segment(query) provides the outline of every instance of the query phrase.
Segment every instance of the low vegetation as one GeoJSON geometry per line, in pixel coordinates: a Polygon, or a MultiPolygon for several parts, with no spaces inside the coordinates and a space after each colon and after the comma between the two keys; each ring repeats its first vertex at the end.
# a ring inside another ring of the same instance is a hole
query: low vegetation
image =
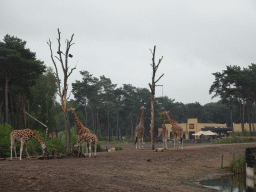
{"type": "Polygon", "coordinates": [[[215,142],[214,144],[223,144],[238,143],[251,143],[256,142],[256,137],[244,137],[239,136],[235,137],[231,137],[223,138],[222,139],[215,142]]]}
{"type": "Polygon", "coordinates": [[[244,174],[246,170],[246,164],[245,155],[237,155],[236,157],[234,153],[233,158],[233,160],[231,162],[229,166],[229,171],[235,174],[244,174]]]}
{"type": "Polygon", "coordinates": [[[119,150],[123,150],[123,147],[117,144],[116,143],[114,147],[116,151],[119,150]]]}
{"type": "MultiPolygon", "coordinates": [[[[45,137],[45,133],[37,131],[38,130],[33,130],[35,133],[39,135],[39,136],[47,146],[47,151],[49,154],[53,150],[59,149],[58,150],[58,152],[61,153],[65,154],[66,152],[66,131],[63,131],[60,136],[55,138],[51,140],[47,137],[45,137]]],[[[0,158],[6,157],[10,157],[10,146],[11,142],[10,135],[13,130],[13,128],[8,124],[0,124],[0,158]]],[[[28,152],[30,156],[36,155],[37,156],[42,154],[42,149],[40,144],[36,139],[32,138],[31,137],[27,143],[27,146],[28,152]]],[[[77,139],[77,136],[75,128],[71,129],[71,142],[72,146],[76,143],[77,139]]],[[[16,146],[17,156],[21,155],[20,154],[20,142],[18,142],[16,146]]],[[[98,143],[97,146],[97,152],[99,152],[103,151],[101,144],[102,143],[98,143]]],[[[84,141],[84,151],[86,148],[86,144],[84,141]]],[[[26,153],[24,149],[22,154],[26,155],[26,153]]],[[[92,150],[94,150],[94,146],[92,144],[92,150]]]]}

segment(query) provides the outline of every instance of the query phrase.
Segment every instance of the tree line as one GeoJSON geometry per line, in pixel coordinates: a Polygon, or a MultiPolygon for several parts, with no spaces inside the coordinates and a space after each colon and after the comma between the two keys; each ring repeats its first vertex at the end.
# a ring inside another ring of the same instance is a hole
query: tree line
{"type": "MultiPolygon", "coordinates": [[[[61,131],[65,129],[65,120],[62,114],[62,107],[60,103],[56,101],[56,96],[58,92],[58,82],[52,69],[45,66],[43,62],[36,59],[36,54],[30,51],[26,46],[26,42],[16,37],[12,36],[6,35],[0,45],[0,76],[1,80],[0,89],[0,123],[10,123],[14,129],[21,129],[27,127],[41,131],[45,131],[45,127],[37,121],[40,121],[49,128],[49,132],[57,131],[61,131]]],[[[67,102],[67,108],[71,106],[75,107],[77,115],[82,123],[103,139],[120,139],[125,136],[132,138],[134,133],[135,128],[139,122],[141,104],[146,107],[145,116],[145,138],[150,139],[150,124],[151,116],[150,111],[151,107],[150,102],[150,98],[151,94],[149,89],[136,87],[130,84],[124,84],[120,87],[112,83],[111,79],[104,76],[96,77],[88,71],[79,71],[82,77],[82,81],[76,81],[72,83],[72,93],[75,97],[67,102]]],[[[255,89],[253,85],[255,81],[255,65],[253,64],[247,68],[242,70],[237,66],[229,66],[222,72],[214,73],[215,80],[210,88],[210,94],[214,93],[213,97],[220,96],[221,100],[215,103],[210,103],[202,105],[198,102],[186,104],[179,102],[167,97],[157,97],[154,101],[155,105],[154,109],[155,117],[155,136],[157,136],[157,128],[162,127],[162,121],[159,117],[160,108],[164,107],[169,110],[172,117],[179,123],[186,123],[188,118],[197,118],[199,122],[206,123],[226,123],[230,126],[232,126],[231,122],[239,123],[250,122],[254,122],[254,117],[255,89]]],[[[71,127],[76,127],[72,113],[67,113],[67,118],[71,127]]]]}
{"type": "Polygon", "coordinates": [[[251,135],[256,132],[254,126],[255,118],[255,113],[256,91],[255,85],[256,83],[256,65],[252,63],[252,64],[247,67],[242,69],[240,66],[226,66],[226,69],[221,72],[217,72],[212,74],[215,76],[215,80],[210,88],[209,93],[214,94],[213,97],[219,96],[221,99],[221,101],[229,106],[230,122],[238,122],[242,124],[242,135],[244,135],[244,123],[247,122],[249,123],[249,130],[251,135]]]}

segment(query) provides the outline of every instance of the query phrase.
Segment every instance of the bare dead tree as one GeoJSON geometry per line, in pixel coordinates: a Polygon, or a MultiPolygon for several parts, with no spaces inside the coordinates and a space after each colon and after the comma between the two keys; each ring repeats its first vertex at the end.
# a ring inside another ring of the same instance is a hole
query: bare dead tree
{"type": "Polygon", "coordinates": [[[151,138],[151,149],[154,150],[155,148],[154,130],[154,102],[155,90],[155,86],[158,81],[162,78],[164,74],[162,74],[155,82],[155,78],[156,72],[163,58],[163,55],[161,59],[159,59],[157,66],[155,63],[155,54],[156,46],[154,46],[154,48],[153,53],[151,49],[150,50],[151,52],[153,57],[152,58],[152,64],[149,65],[151,65],[153,70],[152,79],[152,84],[149,83],[149,86],[151,90],[151,94],[150,98],[151,102],[151,122],[150,126],[151,138]]]}
{"type": "Polygon", "coordinates": [[[67,153],[71,153],[71,144],[70,133],[70,129],[67,118],[66,111],[66,104],[67,100],[69,97],[67,99],[67,94],[68,86],[67,82],[68,78],[71,74],[74,69],[76,69],[76,67],[72,68],[70,72],[67,71],[69,70],[68,63],[68,57],[74,57],[69,53],[70,47],[75,43],[72,43],[74,34],[73,33],[70,40],[67,39],[66,42],[66,49],[65,54],[61,51],[61,47],[60,36],[61,33],[58,28],[58,52],[57,50],[58,58],[57,56],[53,56],[53,53],[50,38],[49,41],[47,43],[49,46],[51,54],[51,58],[54,65],[56,71],[55,76],[57,80],[58,94],[60,97],[62,108],[63,113],[66,127],[67,133],[67,153]],[[64,77],[63,86],[63,87],[60,86],[61,82],[58,74],[58,70],[54,57],[61,63],[61,65],[64,77]],[[64,58],[62,58],[62,55],[64,55],[64,58]]]}

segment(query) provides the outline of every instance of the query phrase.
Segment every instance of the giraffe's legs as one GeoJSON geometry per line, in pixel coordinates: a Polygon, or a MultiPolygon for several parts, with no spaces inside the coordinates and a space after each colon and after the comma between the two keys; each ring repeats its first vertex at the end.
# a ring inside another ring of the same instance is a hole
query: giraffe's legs
{"type": "Polygon", "coordinates": [[[85,156],[87,156],[88,153],[89,143],[87,143],[86,152],[85,156]]]}
{"type": "Polygon", "coordinates": [[[143,134],[142,137],[142,149],[144,149],[143,146],[143,134]]]}
{"type": "Polygon", "coordinates": [[[22,160],[22,155],[23,149],[24,143],[25,145],[24,141],[21,141],[20,154],[20,160],[22,160]]]}
{"type": "Polygon", "coordinates": [[[142,140],[138,138],[138,144],[140,150],[140,140],[142,140]]]}
{"type": "Polygon", "coordinates": [[[91,141],[89,144],[89,157],[91,157],[91,141]]]}
{"type": "Polygon", "coordinates": [[[25,143],[24,145],[28,158],[30,158],[26,145],[25,143]]]}
{"type": "Polygon", "coordinates": [[[83,139],[82,139],[80,143],[82,143],[82,152],[84,155],[84,150],[83,139]]]}
{"type": "Polygon", "coordinates": [[[96,158],[97,145],[97,141],[95,141],[94,144],[94,155],[96,158]]]}
{"type": "Polygon", "coordinates": [[[10,146],[11,150],[11,161],[12,159],[12,149],[14,149],[15,155],[15,157],[17,157],[16,148],[17,141],[16,141],[13,139],[11,139],[11,148],[10,146]]]}

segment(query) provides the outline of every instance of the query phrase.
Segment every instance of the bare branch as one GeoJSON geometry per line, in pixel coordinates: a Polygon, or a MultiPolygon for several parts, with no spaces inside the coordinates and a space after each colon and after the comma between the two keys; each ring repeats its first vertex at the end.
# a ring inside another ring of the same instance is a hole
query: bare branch
{"type": "MultiPolygon", "coordinates": [[[[59,44],[58,48],[58,52],[61,52],[60,47],[61,49],[60,37],[60,33],[61,33],[58,28],[58,40],[57,38],[58,42],[58,46],[59,44]]],[[[61,53],[59,55],[59,60],[61,64],[63,72],[65,71],[64,67],[61,53]]]]}
{"type": "Polygon", "coordinates": [[[154,82],[157,83],[161,78],[161,76],[162,78],[164,74],[162,74],[158,79],[158,80],[154,82]]]}
{"type": "Polygon", "coordinates": [[[66,76],[69,77],[74,69],[76,69],[76,65],[75,67],[71,69],[71,72],[66,76]]]}
{"type": "Polygon", "coordinates": [[[59,79],[57,66],[53,57],[52,47],[51,46],[51,42],[49,38],[49,42],[46,43],[49,45],[51,54],[51,58],[54,65],[56,71],[55,75],[56,75],[57,82],[59,89],[59,95],[61,93],[60,90],[60,80],[59,79]]]}
{"type": "Polygon", "coordinates": [[[159,59],[159,61],[156,67],[158,68],[158,67],[161,62],[163,58],[163,55],[161,59],[159,59]]]}

